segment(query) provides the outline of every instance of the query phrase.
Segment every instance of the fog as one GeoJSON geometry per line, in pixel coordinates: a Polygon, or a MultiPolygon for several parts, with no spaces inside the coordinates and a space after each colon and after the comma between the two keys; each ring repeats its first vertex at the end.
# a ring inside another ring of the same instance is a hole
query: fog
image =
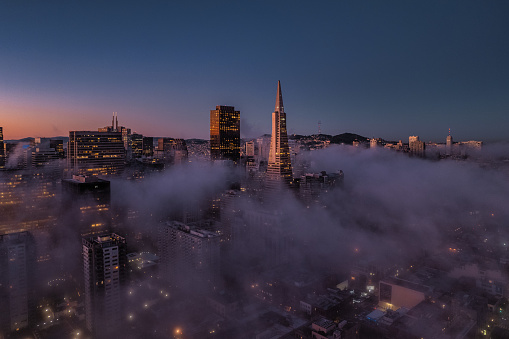
{"type": "MultiPolygon", "coordinates": [[[[500,255],[500,243],[509,239],[507,228],[509,221],[509,181],[501,168],[485,166],[486,162],[444,160],[434,161],[412,157],[385,149],[362,149],[349,146],[331,146],[325,149],[301,154],[295,168],[304,168],[304,172],[335,172],[341,169],[345,174],[344,184],[324,192],[311,202],[302,200],[296,190],[273,191],[262,199],[245,178],[245,170],[201,161],[171,167],[162,172],[155,172],[140,180],[111,179],[111,196],[112,230],[127,238],[128,252],[157,251],[158,226],[167,221],[208,219],[215,220],[207,227],[225,237],[225,223],[211,206],[212,202],[224,199],[223,193],[241,182],[242,190],[236,192],[232,204],[234,212],[229,217],[233,235],[221,251],[220,281],[212,293],[233,291],[247,304],[251,297],[245,288],[274,270],[304,272],[320,277],[331,274],[339,277],[336,283],[348,276],[350,268],[360,261],[374,262],[378,265],[404,267],[424,258],[432,259],[444,251],[452,241],[451,232],[460,228],[475,235],[477,228],[485,229],[494,226],[498,238],[490,239],[500,255]],[[265,221],[256,223],[261,214],[265,221]]],[[[132,338],[146,332],[147,337],[165,337],[177,326],[190,329],[193,324],[185,323],[207,318],[202,297],[210,293],[210,285],[194,290],[174,289],[158,279],[157,270],[144,275],[131,276],[131,282],[126,284],[126,312],[144,320],[127,326],[125,335],[132,338]],[[161,288],[161,295],[169,294],[168,301],[156,301],[161,288]],[[129,299],[127,290],[137,295],[129,299]],[[150,311],[137,310],[135,304],[150,311]]],[[[44,277],[65,277],[68,282],[65,291],[79,290],[82,269],[80,236],[74,226],[80,217],[58,209],[60,187],[57,183],[54,210],[57,220],[34,232],[37,243],[47,251],[50,262],[44,277]]],[[[505,159],[509,151],[506,143],[487,147],[482,159],[505,159]]],[[[479,248],[463,247],[461,261],[479,252],[479,248]]],[[[455,265],[459,262],[443,257],[436,267],[443,269],[455,265]]],[[[47,286],[47,281],[40,279],[40,287],[47,286]]],[[[53,295],[59,295],[58,289],[52,291],[53,295]]],[[[5,179],[6,172],[0,174],[5,179]]]]}

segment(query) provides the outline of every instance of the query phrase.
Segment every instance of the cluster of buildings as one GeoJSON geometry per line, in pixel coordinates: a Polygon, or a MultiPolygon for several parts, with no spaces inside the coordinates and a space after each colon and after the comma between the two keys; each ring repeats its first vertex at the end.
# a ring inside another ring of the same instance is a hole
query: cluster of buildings
{"type": "Polygon", "coordinates": [[[474,155],[481,150],[483,143],[482,141],[468,141],[454,142],[449,129],[449,134],[446,138],[446,143],[423,142],[418,136],[409,136],[408,144],[400,140],[396,143],[386,141],[380,138],[374,138],[369,140],[369,144],[356,141],[352,144],[358,147],[363,146],[371,148],[382,147],[410,154],[410,155],[423,158],[426,157],[434,159],[442,158],[452,158],[457,159],[464,158],[470,155],[474,155]]]}
{"type": "MultiPolygon", "coordinates": [[[[37,338],[52,337],[110,338],[127,333],[135,337],[174,338],[312,338],[329,339],[370,337],[385,338],[462,338],[501,332],[507,327],[507,287],[509,283],[504,266],[509,260],[491,247],[479,247],[475,265],[460,256],[461,249],[479,242],[457,228],[450,237],[456,241],[445,253],[455,264],[450,267],[441,267],[427,255],[408,268],[398,263],[375,264],[359,260],[345,265],[351,269],[346,273],[330,268],[320,272],[303,269],[295,259],[312,246],[321,246],[311,241],[297,241],[297,231],[290,225],[293,215],[284,203],[287,196],[295,197],[303,214],[306,210],[326,211],[344,181],[344,172],[309,172],[295,165],[300,150],[326,148],[331,142],[320,136],[289,140],[281,86],[278,82],[271,134],[242,144],[240,136],[240,112],[233,107],[221,105],[210,111],[210,143],[170,138],[145,137],[119,125],[115,113],[111,125],[92,131],[70,131],[68,140],[39,138],[23,145],[4,144],[0,127],[0,275],[0,338],[16,338],[21,335],[37,338]],[[129,169],[137,179],[144,180],[144,169],[164,170],[165,166],[182,164],[191,161],[205,157],[216,165],[231,169],[232,177],[219,192],[196,198],[197,203],[191,206],[175,202],[165,215],[148,212],[134,206],[115,207],[112,201],[112,178],[118,178],[129,169]],[[58,259],[54,244],[64,248],[58,259]]],[[[400,142],[392,146],[380,139],[371,139],[370,147],[389,147],[423,157],[427,145],[412,135],[407,145],[400,142]]],[[[448,136],[445,151],[452,156],[460,146],[448,136]]],[[[476,235],[486,237],[487,231],[476,235]]]]}
{"type": "Polygon", "coordinates": [[[173,164],[179,164],[187,161],[188,155],[186,140],[164,137],[150,137],[131,132],[131,129],[118,124],[118,117],[114,114],[111,125],[100,128],[96,131],[70,131],[68,138],[59,137],[55,138],[38,138],[4,143],[0,127],[0,169],[11,170],[45,167],[46,171],[50,167],[57,167],[61,172],[67,172],[61,175],[68,177],[72,175],[97,176],[113,176],[122,174],[126,166],[138,165],[157,166],[162,167],[173,164]],[[63,160],[57,163],[58,158],[63,160]]]}

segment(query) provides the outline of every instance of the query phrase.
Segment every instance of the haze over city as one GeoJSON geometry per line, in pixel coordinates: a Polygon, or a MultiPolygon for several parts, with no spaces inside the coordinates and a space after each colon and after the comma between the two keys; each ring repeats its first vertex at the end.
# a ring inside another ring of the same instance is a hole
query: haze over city
{"type": "Polygon", "coordinates": [[[51,2],[16,1],[0,3],[0,339],[168,339],[450,339],[509,338],[509,158],[508,117],[509,3],[466,1],[386,2],[227,2],[51,2]]]}
{"type": "Polygon", "coordinates": [[[215,105],[233,105],[243,113],[242,137],[255,137],[270,132],[270,113],[272,109],[273,83],[281,79],[288,104],[289,133],[309,135],[318,132],[318,121],[322,122],[322,133],[333,135],[346,132],[391,140],[405,139],[410,135],[420,135],[424,141],[443,141],[450,127],[459,140],[507,140],[509,73],[506,63],[509,58],[508,23],[509,3],[502,1],[436,1],[416,2],[398,1],[390,3],[264,1],[250,2],[186,2],[156,1],[148,3],[116,2],[16,2],[2,2],[0,9],[0,117],[5,129],[5,139],[63,136],[70,130],[89,130],[105,124],[112,112],[118,112],[121,123],[142,134],[207,139],[208,127],[204,118],[215,105]]]}

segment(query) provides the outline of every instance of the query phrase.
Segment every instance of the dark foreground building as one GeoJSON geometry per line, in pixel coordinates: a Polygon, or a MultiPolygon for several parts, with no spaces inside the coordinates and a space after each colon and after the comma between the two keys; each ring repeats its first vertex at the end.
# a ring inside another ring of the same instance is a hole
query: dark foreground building
{"type": "Polygon", "coordinates": [[[108,338],[121,327],[123,316],[122,309],[122,288],[127,279],[127,247],[125,238],[113,233],[110,234],[86,238],[82,238],[83,269],[84,275],[84,289],[86,324],[87,328],[92,332],[95,338],[108,338]]]}

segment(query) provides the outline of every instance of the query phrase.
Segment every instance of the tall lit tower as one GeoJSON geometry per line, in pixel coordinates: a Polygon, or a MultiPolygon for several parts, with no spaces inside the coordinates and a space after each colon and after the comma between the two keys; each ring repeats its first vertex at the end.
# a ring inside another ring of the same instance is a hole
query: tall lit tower
{"type": "Polygon", "coordinates": [[[216,109],[210,111],[210,140],[211,160],[231,160],[235,162],[238,162],[240,158],[240,111],[235,111],[234,106],[216,106],[216,109]]]}
{"type": "Polygon", "coordinates": [[[272,131],[267,172],[267,179],[270,186],[277,186],[277,183],[283,183],[287,185],[291,184],[293,180],[291,163],[286,123],[286,114],[284,110],[280,81],[278,81],[277,95],[275,107],[275,110],[272,114],[272,131]]]}

